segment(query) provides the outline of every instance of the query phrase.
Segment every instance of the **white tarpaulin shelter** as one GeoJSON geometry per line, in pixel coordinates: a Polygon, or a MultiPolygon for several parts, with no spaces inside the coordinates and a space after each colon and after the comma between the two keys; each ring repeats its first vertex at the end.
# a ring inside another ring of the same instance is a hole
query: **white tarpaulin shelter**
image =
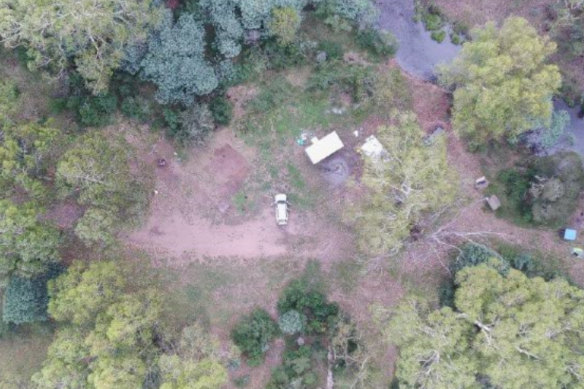
{"type": "Polygon", "coordinates": [[[323,160],[337,151],[345,147],[335,130],[324,137],[320,139],[314,138],[312,140],[312,145],[311,145],[305,149],[306,153],[313,164],[316,164],[323,160]]]}
{"type": "Polygon", "coordinates": [[[387,152],[384,147],[377,138],[373,134],[366,139],[364,143],[361,147],[361,152],[365,155],[371,158],[377,158],[375,159],[383,158],[388,158],[387,152]]]}

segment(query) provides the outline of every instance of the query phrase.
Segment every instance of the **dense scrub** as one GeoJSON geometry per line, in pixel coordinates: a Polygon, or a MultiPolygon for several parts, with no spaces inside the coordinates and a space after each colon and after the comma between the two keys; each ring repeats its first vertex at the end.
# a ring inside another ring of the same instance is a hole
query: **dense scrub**
{"type": "Polygon", "coordinates": [[[504,169],[497,173],[495,185],[488,189],[502,198],[502,208],[496,212],[499,216],[507,218],[521,225],[542,225],[554,228],[562,227],[568,220],[576,208],[581,190],[584,184],[584,174],[580,157],[574,154],[556,154],[551,156],[539,158],[527,158],[508,169],[504,169]]]}

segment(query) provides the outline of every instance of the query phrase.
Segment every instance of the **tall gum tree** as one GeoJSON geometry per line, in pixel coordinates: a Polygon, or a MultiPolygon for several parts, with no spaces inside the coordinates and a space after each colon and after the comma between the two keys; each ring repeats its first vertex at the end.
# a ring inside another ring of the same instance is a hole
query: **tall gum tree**
{"type": "Polygon", "coordinates": [[[556,50],[556,45],[546,37],[539,36],[536,30],[524,19],[517,17],[511,17],[498,29],[494,23],[488,23],[483,27],[472,31],[472,41],[464,44],[460,53],[450,66],[440,68],[440,78],[443,83],[454,88],[453,126],[458,133],[472,142],[477,146],[489,140],[516,140],[518,135],[537,126],[549,127],[553,110],[552,97],[561,85],[561,77],[557,66],[547,62],[548,57],[556,50]]]}

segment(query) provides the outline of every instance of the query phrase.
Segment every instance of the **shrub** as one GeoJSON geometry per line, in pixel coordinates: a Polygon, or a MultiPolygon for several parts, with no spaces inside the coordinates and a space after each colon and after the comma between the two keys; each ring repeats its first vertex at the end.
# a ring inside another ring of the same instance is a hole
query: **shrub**
{"type": "MultiPolygon", "coordinates": [[[[57,264],[53,264],[48,267],[46,272],[39,276],[30,278],[18,276],[11,277],[4,292],[2,312],[2,322],[7,323],[20,324],[29,323],[47,320],[47,309],[48,301],[47,282],[51,279],[55,278],[64,271],[64,267],[57,264]]],[[[8,327],[5,324],[0,326],[0,336],[1,338],[3,329],[7,331],[8,327]]]]}
{"type": "Polygon", "coordinates": [[[422,16],[422,20],[427,31],[436,31],[441,29],[444,25],[444,23],[441,17],[438,13],[426,12],[424,12],[422,16]]]}
{"type": "Polygon", "coordinates": [[[568,279],[564,266],[561,261],[554,257],[544,256],[538,252],[527,252],[524,248],[509,244],[499,243],[496,247],[498,252],[510,263],[513,268],[521,271],[529,277],[541,277],[548,281],[557,277],[568,279]]]}
{"type": "Polygon", "coordinates": [[[435,41],[439,43],[442,43],[444,40],[446,36],[446,32],[443,30],[439,30],[441,31],[433,31],[431,34],[431,38],[435,41]]]}
{"type": "Polygon", "coordinates": [[[394,35],[387,31],[381,31],[373,29],[367,29],[365,30],[359,31],[356,37],[356,42],[360,48],[367,51],[374,56],[383,57],[394,55],[398,47],[398,43],[394,35]]]}
{"type": "Polygon", "coordinates": [[[454,261],[452,263],[450,267],[453,274],[454,274],[466,267],[472,266],[476,266],[483,263],[490,263],[502,274],[506,274],[509,269],[509,263],[495,251],[483,245],[475,243],[467,243],[461,247],[461,251],[454,261]],[[492,261],[494,258],[496,261],[492,261]]]}
{"type": "Polygon", "coordinates": [[[110,124],[112,120],[112,116],[115,112],[117,108],[117,99],[114,95],[106,94],[95,96],[84,96],[78,100],[76,99],[71,100],[72,105],[78,105],[76,108],[80,124],[84,126],[99,127],[110,124]]]}
{"type": "Polygon", "coordinates": [[[240,388],[247,387],[249,383],[250,379],[250,377],[249,375],[245,375],[243,376],[237,377],[233,379],[233,382],[236,387],[240,388]]]}
{"type": "Polygon", "coordinates": [[[215,70],[220,83],[220,86],[225,88],[235,84],[238,76],[236,68],[234,65],[233,61],[229,60],[224,60],[217,65],[215,70]]]}
{"type": "Polygon", "coordinates": [[[233,341],[247,357],[249,366],[258,366],[263,362],[264,354],[269,348],[269,344],[278,333],[278,327],[274,321],[265,310],[257,308],[248,315],[242,317],[231,331],[231,337],[233,341]]]}
{"type": "Polygon", "coordinates": [[[233,111],[233,105],[228,99],[223,96],[218,96],[210,102],[209,107],[214,119],[215,124],[227,126],[231,122],[233,111]]]}
{"type": "MultiPolygon", "coordinates": [[[[377,19],[377,12],[375,7],[371,1],[367,0],[324,0],[326,1],[321,1],[317,10],[317,15],[324,18],[341,18],[346,20],[353,24],[363,27],[368,27],[373,25],[377,19]]],[[[339,21],[335,22],[338,24],[339,21]]]]}
{"type": "Polygon", "coordinates": [[[272,10],[272,19],[268,26],[271,33],[276,36],[280,44],[285,45],[289,44],[295,40],[297,30],[300,26],[301,20],[300,16],[296,9],[291,7],[277,7],[272,10]]]}
{"type": "Polygon", "coordinates": [[[313,370],[314,368],[314,360],[313,362],[314,353],[310,346],[301,346],[296,349],[287,349],[282,356],[282,365],[273,370],[271,378],[266,387],[268,389],[276,389],[292,387],[313,388],[318,381],[318,377],[313,370]]]}
{"type": "Polygon", "coordinates": [[[318,46],[318,50],[326,52],[328,60],[339,60],[343,59],[344,52],[342,46],[335,42],[326,40],[319,42],[318,46]]]}
{"type": "Polygon", "coordinates": [[[339,61],[327,61],[319,66],[309,79],[307,85],[307,90],[326,90],[332,87],[336,87],[346,92],[350,93],[355,101],[359,101],[373,94],[375,82],[375,76],[371,68],[359,65],[348,65],[339,61]]]}
{"type": "Polygon", "coordinates": [[[46,288],[46,281],[43,277],[31,278],[25,278],[17,276],[12,276],[9,281],[5,292],[3,301],[2,320],[8,323],[20,324],[47,320],[47,312],[48,296],[46,288]]]}
{"type": "Polygon", "coordinates": [[[17,107],[17,102],[19,95],[18,89],[14,83],[7,80],[0,80],[0,128],[9,121],[9,117],[14,111],[17,107]]]}
{"type": "Polygon", "coordinates": [[[263,51],[258,46],[253,46],[244,50],[238,62],[235,66],[235,74],[233,82],[235,84],[244,83],[256,79],[265,73],[269,66],[268,59],[263,51]]]}
{"type": "MultiPolygon", "coordinates": [[[[203,144],[206,138],[214,129],[213,115],[206,104],[194,104],[191,108],[180,113],[179,118],[179,126],[174,128],[175,131],[170,133],[170,135],[181,144],[184,145],[203,144]]],[[[172,132],[173,129],[169,127],[172,132]]]]}
{"type": "Polygon", "coordinates": [[[280,329],[282,333],[289,335],[301,332],[304,328],[306,320],[306,318],[296,310],[290,310],[279,317],[278,324],[280,329]]]}
{"type": "Polygon", "coordinates": [[[287,68],[300,66],[306,62],[306,57],[298,44],[288,44],[284,46],[279,44],[277,40],[272,39],[265,42],[263,48],[264,54],[268,61],[269,68],[275,70],[282,70],[287,68]]]}
{"type": "Polygon", "coordinates": [[[306,317],[306,332],[310,334],[321,334],[325,333],[327,329],[332,327],[338,318],[339,308],[336,303],[329,303],[324,292],[324,286],[320,269],[318,262],[312,261],[307,264],[303,274],[300,278],[292,281],[288,284],[280,296],[277,305],[278,312],[281,315],[293,310],[306,317]]]}
{"type": "Polygon", "coordinates": [[[533,258],[530,254],[522,252],[515,256],[510,258],[511,266],[514,268],[523,272],[529,276],[535,269],[536,266],[533,258]]]}
{"type": "Polygon", "coordinates": [[[306,331],[309,333],[324,333],[336,320],[339,309],[337,303],[329,303],[324,293],[313,288],[302,279],[294,280],[285,288],[278,301],[277,307],[280,314],[284,314],[290,311],[296,311],[304,315],[307,319],[306,331]]]}
{"type": "Polygon", "coordinates": [[[395,109],[402,110],[406,110],[411,108],[411,92],[408,83],[400,70],[396,68],[392,68],[377,74],[373,95],[371,100],[377,111],[383,115],[387,115],[391,116],[391,112],[395,109]]]}
{"type": "Polygon", "coordinates": [[[579,193],[584,186],[584,171],[580,157],[574,153],[559,153],[547,157],[526,159],[515,167],[500,171],[497,176],[496,183],[501,184],[502,189],[494,185],[492,190],[501,197],[503,206],[496,214],[506,217],[519,224],[543,225],[554,228],[564,225],[577,206],[579,193]]]}
{"type": "Polygon", "coordinates": [[[527,193],[530,187],[530,182],[535,173],[531,169],[521,172],[515,169],[507,169],[499,172],[496,180],[503,184],[504,191],[504,195],[509,204],[509,206],[518,216],[521,221],[529,223],[533,218],[530,205],[526,199],[527,193]]]}
{"type": "Polygon", "coordinates": [[[78,73],[72,73],[69,77],[69,97],[62,100],[56,99],[53,104],[53,109],[59,111],[64,108],[69,109],[75,112],[77,120],[82,126],[89,126],[100,127],[111,123],[111,118],[117,108],[117,100],[116,96],[108,93],[103,93],[98,95],[94,95],[86,89],[83,79],[78,73]]]}
{"type": "Polygon", "coordinates": [[[123,114],[128,117],[134,119],[138,120],[142,122],[146,121],[151,113],[151,108],[149,103],[147,100],[140,97],[126,97],[122,102],[120,109],[123,114]]]}
{"type": "Polygon", "coordinates": [[[164,121],[167,127],[168,127],[167,132],[170,136],[176,132],[180,131],[180,121],[179,114],[177,111],[167,108],[163,108],[163,115],[164,121]]]}

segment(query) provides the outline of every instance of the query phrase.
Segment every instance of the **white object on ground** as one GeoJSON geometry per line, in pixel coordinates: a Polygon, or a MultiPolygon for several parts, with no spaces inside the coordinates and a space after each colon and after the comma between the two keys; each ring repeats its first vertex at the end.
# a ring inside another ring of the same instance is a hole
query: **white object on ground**
{"type": "Polygon", "coordinates": [[[306,153],[313,164],[316,164],[323,160],[337,151],[345,147],[335,130],[324,137],[320,139],[314,138],[312,140],[312,145],[311,145],[305,149],[306,153]]]}
{"type": "Polygon", "coordinates": [[[387,158],[388,154],[384,147],[378,139],[374,135],[370,135],[365,141],[361,148],[362,153],[367,156],[371,158],[387,158]]]}

